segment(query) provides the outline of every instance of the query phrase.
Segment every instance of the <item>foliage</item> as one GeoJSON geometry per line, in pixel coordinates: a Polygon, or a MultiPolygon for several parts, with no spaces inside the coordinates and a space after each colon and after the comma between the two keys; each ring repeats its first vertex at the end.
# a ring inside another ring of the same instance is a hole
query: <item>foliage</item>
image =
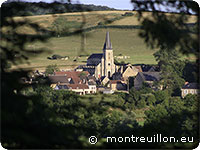
{"type": "Polygon", "coordinates": [[[195,62],[193,62],[185,61],[185,65],[183,71],[183,76],[184,80],[191,83],[193,82],[197,82],[198,80],[198,60],[195,62]]]}
{"type": "Polygon", "coordinates": [[[148,95],[146,101],[146,102],[148,106],[155,105],[156,104],[156,100],[155,96],[151,94],[152,95],[148,95]]]}
{"type": "MultiPolygon", "coordinates": [[[[173,1],[158,1],[154,2],[150,1],[145,1],[145,2],[137,0],[131,2],[133,3],[135,9],[138,10],[139,14],[138,13],[138,18],[141,22],[143,29],[140,33],[140,36],[143,37],[148,46],[152,47],[152,48],[156,47],[160,48],[160,46],[164,46],[168,49],[173,49],[178,48],[178,50],[184,54],[194,54],[198,57],[198,40],[197,33],[194,34],[196,35],[192,35],[188,30],[187,22],[190,16],[186,14],[191,14],[192,10],[194,14],[198,14],[199,11],[198,4],[194,2],[190,1],[181,1],[177,0],[173,1]],[[161,13],[162,9],[155,6],[157,5],[161,5],[165,7],[171,6],[173,8],[171,10],[167,10],[173,12],[175,9],[180,15],[178,16],[174,13],[169,19],[166,14],[167,13],[161,13]],[[150,11],[148,10],[153,10],[152,18],[144,15],[143,14],[144,11],[150,11]],[[173,36],[171,36],[171,33],[173,33],[173,36]],[[193,39],[192,41],[190,40],[193,39]]],[[[196,19],[195,24],[197,21],[196,19]]]]}
{"type": "Polygon", "coordinates": [[[124,18],[124,16],[121,16],[117,17],[109,19],[105,19],[105,21],[101,22],[98,23],[98,26],[105,26],[105,25],[113,23],[114,21],[119,20],[123,18],[124,18]]]}
{"type": "Polygon", "coordinates": [[[126,13],[121,16],[133,16],[134,14],[130,12],[126,12],[126,13]]]}
{"type": "Polygon", "coordinates": [[[146,105],[146,103],[144,98],[142,98],[138,101],[137,105],[137,109],[138,107],[140,109],[145,107],[146,105]]]}
{"type": "Polygon", "coordinates": [[[50,65],[46,67],[45,74],[47,75],[52,74],[56,71],[59,71],[59,69],[56,64],[54,65],[50,65]]]}
{"type": "Polygon", "coordinates": [[[55,31],[55,35],[56,33],[57,37],[61,37],[59,36],[64,35],[68,33],[71,27],[72,28],[80,28],[81,25],[82,24],[74,21],[67,21],[67,19],[61,16],[60,16],[56,18],[52,24],[50,28],[52,31],[55,31]]]}
{"type": "Polygon", "coordinates": [[[62,57],[62,56],[55,54],[52,56],[52,59],[61,59],[62,57]]]}
{"type": "Polygon", "coordinates": [[[168,91],[164,90],[166,91],[157,91],[154,93],[156,100],[156,104],[162,103],[164,101],[169,98],[168,91]]]}
{"type": "MultiPolygon", "coordinates": [[[[187,143],[132,143],[128,144],[116,143],[109,143],[103,142],[99,145],[95,145],[94,148],[130,148],[129,146],[136,148],[186,148],[192,148],[199,144],[198,125],[198,115],[197,96],[189,95],[182,99],[170,95],[167,90],[162,91],[150,92],[149,88],[139,91],[131,87],[129,95],[120,95],[116,102],[117,106],[121,106],[123,101],[127,107],[131,106],[127,112],[119,108],[112,108],[108,102],[103,105],[97,105],[92,103],[86,105],[80,101],[80,97],[73,92],[61,90],[59,91],[54,90],[44,84],[27,85],[20,81],[22,77],[28,77],[28,72],[23,70],[8,70],[7,64],[10,63],[12,65],[19,62],[28,60],[29,54],[33,54],[33,51],[28,50],[25,45],[38,40],[42,42],[46,41],[48,37],[38,36],[33,36],[16,33],[16,28],[24,24],[27,24],[40,31],[38,26],[29,22],[24,21],[16,23],[12,18],[8,19],[5,16],[1,17],[2,27],[8,26],[11,29],[9,34],[5,34],[1,29],[2,40],[7,44],[1,43],[1,75],[2,79],[1,120],[1,141],[3,146],[7,148],[19,149],[38,148],[58,148],[62,149],[69,148],[91,148],[86,144],[90,135],[97,135],[102,142],[101,137],[114,136],[126,136],[134,133],[134,136],[144,136],[149,137],[157,133],[161,134],[168,137],[172,136],[180,139],[182,136],[186,136],[194,137],[194,143],[188,146],[187,143]],[[136,106],[142,108],[145,106],[145,101],[150,102],[155,100],[147,101],[149,93],[154,93],[156,100],[156,104],[145,109],[146,121],[142,127],[136,123],[135,116],[131,114],[132,108],[136,106]],[[26,89],[28,86],[31,90],[26,89]],[[19,57],[15,57],[17,53],[19,57]],[[132,105],[127,105],[129,103],[132,105]]],[[[174,67],[167,64],[167,70],[172,74],[174,67]]],[[[180,72],[176,72],[173,79],[182,74],[180,72]]],[[[171,42],[178,37],[174,37],[166,43],[171,42]]],[[[164,42],[165,37],[161,37],[160,42],[164,42]]],[[[176,26],[168,26],[173,27],[174,31],[176,26]]],[[[173,47],[173,43],[168,47],[173,47]]],[[[179,85],[179,80],[175,85],[179,85]]],[[[149,1],[142,1],[145,3],[149,1]]],[[[172,36],[167,35],[168,38],[172,36]]],[[[1,14],[5,15],[6,13],[1,14]]]]}
{"type": "Polygon", "coordinates": [[[130,97],[134,99],[132,100],[138,101],[140,96],[140,92],[138,91],[134,88],[134,87],[130,89],[129,92],[130,97]]]}
{"type": "Polygon", "coordinates": [[[116,99],[113,103],[113,107],[116,107],[123,108],[125,102],[124,99],[118,98],[120,99],[116,99]]]}
{"type": "Polygon", "coordinates": [[[161,48],[159,51],[154,54],[155,57],[158,62],[159,67],[160,65],[161,73],[161,80],[160,84],[163,88],[164,89],[168,89],[168,90],[172,95],[176,95],[176,96],[180,95],[180,89],[183,85],[184,83],[184,79],[182,78],[182,74],[185,63],[180,60],[179,54],[176,50],[166,49],[161,48]]]}
{"type": "Polygon", "coordinates": [[[63,4],[63,3],[56,2],[52,3],[38,2],[40,3],[22,2],[13,2],[3,3],[2,8],[3,12],[10,10],[9,14],[11,14],[15,16],[27,16],[51,14],[58,13],[78,12],[83,11],[81,12],[88,11],[94,11],[111,10],[115,10],[115,9],[104,6],[87,5],[81,4],[73,4],[69,3],[70,1],[71,0],[67,0],[67,2],[63,4]],[[15,8],[15,12],[14,10],[15,8]]]}
{"type": "Polygon", "coordinates": [[[196,95],[189,94],[187,95],[183,98],[184,104],[187,108],[188,110],[194,112],[198,110],[198,96],[196,95]]]}

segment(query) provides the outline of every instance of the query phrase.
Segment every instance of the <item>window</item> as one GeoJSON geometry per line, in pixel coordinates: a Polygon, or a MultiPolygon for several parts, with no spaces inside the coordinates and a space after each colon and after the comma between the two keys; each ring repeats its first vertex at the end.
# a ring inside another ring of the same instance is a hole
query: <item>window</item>
{"type": "Polygon", "coordinates": [[[187,94],[188,92],[188,90],[184,90],[184,93],[187,94]]]}
{"type": "Polygon", "coordinates": [[[109,70],[108,73],[108,78],[110,78],[111,74],[109,70]]]}
{"type": "Polygon", "coordinates": [[[110,63],[107,64],[110,66],[110,63]]]}
{"type": "Polygon", "coordinates": [[[110,53],[108,53],[108,59],[110,59],[110,53]]]}

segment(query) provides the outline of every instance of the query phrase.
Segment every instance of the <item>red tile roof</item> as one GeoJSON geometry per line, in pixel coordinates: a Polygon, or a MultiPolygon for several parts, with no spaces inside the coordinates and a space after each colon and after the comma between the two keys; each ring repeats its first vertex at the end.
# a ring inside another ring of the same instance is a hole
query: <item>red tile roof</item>
{"type": "Polygon", "coordinates": [[[72,79],[76,85],[77,84],[81,82],[79,81],[81,81],[79,76],[80,76],[81,73],[86,73],[84,74],[89,75],[89,72],[85,71],[81,72],[73,71],[61,71],[53,73],[56,75],[65,75],[69,78],[73,78],[72,79]]]}

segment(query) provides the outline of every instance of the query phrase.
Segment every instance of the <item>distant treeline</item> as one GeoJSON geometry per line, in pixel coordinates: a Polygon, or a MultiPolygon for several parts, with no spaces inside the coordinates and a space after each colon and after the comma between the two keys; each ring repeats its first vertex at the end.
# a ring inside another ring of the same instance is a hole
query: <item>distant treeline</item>
{"type": "Polygon", "coordinates": [[[141,29],[141,26],[139,25],[99,25],[97,26],[96,26],[84,29],[84,31],[90,31],[95,29],[108,28],[124,29],[141,29]]]}
{"type": "Polygon", "coordinates": [[[108,6],[97,6],[90,4],[91,5],[80,4],[62,3],[56,2],[50,3],[38,2],[40,3],[20,2],[7,2],[2,4],[1,11],[5,14],[6,12],[6,16],[24,16],[43,15],[48,14],[63,13],[74,12],[93,11],[100,11],[111,10],[115,10],[117,9],[106,7],[108,6]]]}

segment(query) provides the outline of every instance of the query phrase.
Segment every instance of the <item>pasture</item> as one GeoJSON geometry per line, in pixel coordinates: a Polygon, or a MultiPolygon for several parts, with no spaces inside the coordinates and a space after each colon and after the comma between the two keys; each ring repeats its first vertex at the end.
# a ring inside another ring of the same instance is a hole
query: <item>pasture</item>
{"type": "Polygon", "coordinates": [[[154,50],[147,48],[142,38],[138,37],[138,29],[96,29],[98,30],[91,31],[86,33],[85,43],[82,44],[82,40],[80,35],[75,35],[63,37],[54,37],[49,39],[47,43],[35,43],[27,46],[31,49],[37,50],[39,48],[43,48],[47,50],[46,52],[36,57],[32,56],[30,60],[30,65],[24,64],[18,65],[23,68],[31,68],[44,69],[47,65],[56,64],[62,68],[72,68],[76,66],[81,64],[85,64],[87,57],[77,57],[83,55],[89,55],[93,53],[102,53],[103,45],[104,45],[106,32],[109,31],[112,44],[113,48],[114,56],[122,55],[131,57],[127,59],[118,59],[119,62],[123,61],[128,62],[133,64],[142,63],[151,64],[155,64],[156,62],[153,56],[154,50]],[[53,54],[57,54],[63,56],[69,56],[69,60],[50,60],[46,58],[49,57],[53,55],[53,54]],[[73,61],[76,59],[78,61],[73,61]]]}
{"type": "MultiPolygon", "coordinates": [[[[82,64],[86,64],[87,57],[93,53],[102,53],[102,50],[105,39],[106,32],[109,31],[112,44],[113,48],[114,56],[131,56],[125,59],[117,59],[117,61],[121,62],[123,61],[127,63],[136,64],[156,64],[153,54],[158,49],[151,49],[147,47],[143,39],[139,37],[138,33],[140,29],[119,29],[109,28],[107,29],[104,28],[100,29],[96,29],[91,31],[85,32],[84,40],[80,35],[74,35],[59,37],[53,37],[49,39],[47,43],[40,43],[38,42],[27,45],[28,48],[37,51],[37,49],[42,48],[46,51],[38,56],[34,55],[29,57],[29,64],[20,64],[16,66],[12,66],[13,69],[20,67],[26,69],[36,69],[43,70],[49,65],[55,64],[61,69],[73,69],[82,64]],[[69,56],[69,60],[52,60],[46,58],[50,57],[55,54],[62,56],[69,56]],[[85,56],[78,57],[82,55],[85,56]]],[[[122,16],[126,11],[99,11],[95,12],[73,13],[56,14],[50,15],[31,16],[25,17],[13,17],[17,21],[24,19],[27,19],[32,22],[36,23],[45,28],[50,30],[50,26],[55,19],[60,16],[65,17],[67,21],[75,24],[78,23],[80,24],[85,16],[85,28],[97,26],[99,22],[103,22],[107,19],[111,19],[122,16]]],[[[134,15],[121,18],[117,20],[108,25],[139,25],[136,12],[132,11],[134,15]]],[[[17,32],[23,32],[31,34],[35,33],[27,27],[20,27],[17,32]]],[[[194,22],[196,17],[197,16],[191,16],[189,22],[194,22]]],[[[148,16],[150,12],[146,12],[145,15],[148,16]]]]}

